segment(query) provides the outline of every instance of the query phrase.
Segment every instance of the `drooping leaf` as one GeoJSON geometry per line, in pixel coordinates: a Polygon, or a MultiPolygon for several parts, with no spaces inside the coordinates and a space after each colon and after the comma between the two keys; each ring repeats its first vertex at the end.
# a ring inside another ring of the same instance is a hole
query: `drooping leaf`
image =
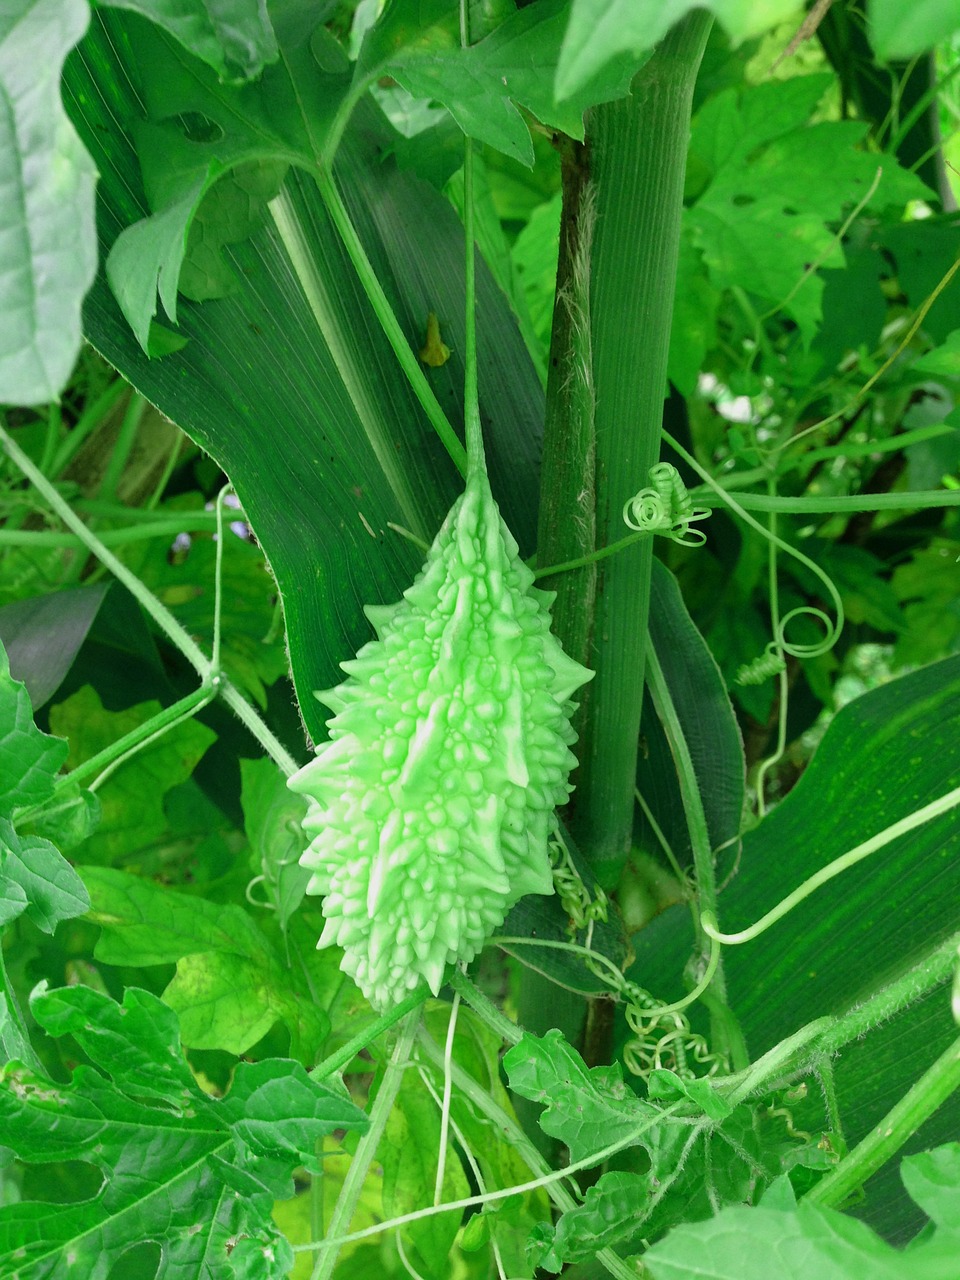
{"type": "Polygon", "coordinates": [[[225,79],[251,80],[261,73],[265,65],[275,61],[278,55],[276,40],[264,0],[211,0],[138,0],[104,0],[108,6],[127,9],[140,14],[162,27],[225,79]]]}
{"type": "Polygon", "coordinates": [[[4,321],[0,338],[0,403],[38,405],[57,398],[77,358],[81,342],[80,307],[96,271],[97,254],[94,215],[95,167],[65,113],[60,98],[60,78],[64,60],[85,31],[90,16],[86,0],[13,0],[0,15],[0,188],[3,192],[4,224],[0,244],[0,276],[4,281],[4,321]]]}
{"type": "Polygon", "coordinates": [[[189,1274],[224,1280],[256,1275],[264,1280],[284,1280],[293,1264],[293,1253],[271,1218],[273,1201],[291,1197],[296,1166],[319,1170],[316,1141],[336,1129],[364,1130],[366,1115],[340,1094],[310,1080],[298,1063],[276,1059],[237,1065],[229,1094],[218,1101],[201,1092],[179,1050],[175,1015],[149,992],[128,988],[122,1006],[86,987],[35,994],[31,1012],[50,1035],[75,1035],[94,1065],[76,1067],[69,1085],[57,1084],[13,1063],[0,1078],[0,1116],[6,1143],[22,1161],[40,1164],[83,1159],[101,1170],[104,1185],[92,1199],[67,1204],[26,1201],[0,1207],[0,1257],[16,1256],[20,1280],[47,1280],[105,1276],[131,1243],[130,1221],[136,1221],[136,1239],[156,1241],[162,1247],[158,1280],[189,1274]],[[137,1135],[136,1160],[131,1160],[131,1135],[137,1135]]]}

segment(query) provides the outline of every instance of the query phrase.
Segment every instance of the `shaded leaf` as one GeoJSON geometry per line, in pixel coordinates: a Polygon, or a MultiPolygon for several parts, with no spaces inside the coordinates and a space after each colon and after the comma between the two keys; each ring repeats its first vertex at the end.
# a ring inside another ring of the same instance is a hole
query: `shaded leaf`
{"type": "Polygon", "coordinates": [[[57,690],[68,672],[94,620],[108,588],[108,584],[89,585],[13,602],[0,608],[0,641],[6,649],[13,678],[25,684],[35,711],[44,705],[57,690]]]}
{"type": "Polygon", "coordinates": [[[33,406],[55,399],[69,376],[81,345],[80,306],[96,272],[97,253],[94,208],[95,167],[61,106],[60,78],[65,58],[86,30],[90,12],[84,0],[12,0],[0,15],[0,187],[4,194],[4,220],[0,246],[0,276],[4,281],[4,323],[0,340],[0,402],[33,406]]]}

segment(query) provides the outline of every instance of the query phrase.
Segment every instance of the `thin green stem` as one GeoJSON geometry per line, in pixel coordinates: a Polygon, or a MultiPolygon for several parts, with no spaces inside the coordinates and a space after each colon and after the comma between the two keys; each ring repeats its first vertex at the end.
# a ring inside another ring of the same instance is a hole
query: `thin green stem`
{"type": "Polygon", "coordinates": [[[702,919],[703,929],[711,937],[725,945],[741,945],[757,938],[822,886],[895,840],[960,805],[960,787],[957,787],[883,830],[834,860],[805,881],[751,926],[735,933],[720,933],[714,917],[702,919]]]}
{"type": "Polygon", "coordinates": [[[650,645],[647,656],[648,667],[647,679],[656,713],[664,729],[676,769],[686,822],[691,841],[700,910],[716,914],[716,886],[711,842],[698,781],[683,729],[678,716],[655,649],[650,645]]]}
{"type": "Polygon", "coordinates": [[[44,445],[40,463],[40,470],[45,474],[49,474],[62,426],[62,418],[59,405],[55,402],[48,406],[46,430],[44,440],[44,445]]]}
{"type": "MultiPolygon", "coordinates": [[[[943,490],[837,496],[771,497],[766,494],[738,493],[736,500],[719,484],[706,480],[714,492],[709,494],[702,486],[690,492],[698,505],[714,508],[721,507],[736,510],[738,506],[746,510],[759,511],[775,511],[787,514],[805,515],[826,514],[851,514],[882,510],[908,511],[960,506],[960,490],[943,490]]],[[[680,447],[670,438],[668,442],[680,452],[680,447]]]]}
{"type": "Polygon", "coordinates": [[[430,995],[429,990],[424,986],[407,997],[353,1037],[337,1051],[325,1059],[310,1071],[310,1077],[315,1081],[322,1081],[350,1064],[360,1051],[368,1046],[384,1032],[408,1014],[420,1007],[430,995]]]}
{"type": "MultiPolygon", "coordinates": [[[[90,785],[89,789],[94,792],[105,783],[111,775],[132,757],[159,739],[214,700],[217,692],[215,675],[210,683],[186,698],[139,727],[142,735],[135,743],[122,747],[122,739],[110,746],[106,751],[113,753],[114,758],[109,761],[90,785]],[[179,714],[171,714],[177,707],[181,708],[179,714]]],[[[69,774],[66,779],[73,781],[74,774],[69,774]]]]}
{"type": "MultiPolygon", "coordinates": [[[[101,539],[85,525],[50,482],[16,443],[6,429],[0,424],[0,444],[61,520],[131,593],[148,615],[191,664],[205,683],[215,674],[211,663],[190,635],[176,620],[172,614],[120,560],[110,552],[101,539]]],[[[226,677],[220,677],[220,693],[223,699],[288,777],[298,769],[297,764],[254,709],[226,677]]]]}
{"type": "Polygon", "coordinates": [[[58,779],[54,784],[54,797],[79,784],[86,778],[100,774],[99,782],[104,782],[107,775],[130,755],[197,712],[216,696],[216,691],[207,684],[162,710],[115,741],[58,779]]]}
{"type": "Polygon", "coordinates": [[[913,968],[841,1015],[822,1018],[806,1025],[746,1068],[720,1081],[717,1085],[732,1104],[739,1104],[751,1096],[769,1089],[774,1082],[817,1071],[821,1063],[828,1061],[848,1045],[862,1038],[949,980],[955,960],[960,934],[955,934],[937,946],[913,968]]]}
{"type": "Polygon", "coordinates": [[[146,511],[153,511],[159,503],[166,489],[168,483],[176,467],[185,437],[182,432],[178,431],[173,446],[168,456],[161,474],[152,493],[143,505],[146,511]]]}
{"type": "Polygon", "coordinates": [[[812,1203],[827,1207],[839,1207],[895,1154],[917,1130],[960,1086],[960,1037],[949,1046],[878,1124],[849,1154],[802,1198],[802,1203],[812,1203]]]}
{"type": "Polygon", "coordinates": [[[331,1219],[327,1238],[310,1246],[319,1256],[311,1274],[311,1280],[331,1280],[342,1245],[353,1237],[343,1235],[353,1218],[370,1166],[373,1161],[402,1081],[403,1073],[409,1063],[421,1016],[420,1011],[414,1010],[408,1014],[397,1040],[369,1115],[369,1127],[362,1137],[347,1172],[331,1219]]]}
{"type": "Polygon", "coordinates": [[[613,555],[643,539],[651,536],[649,531],[641,531],[630,534],[607,546],[571,560],[535,569],[534,576],[536,580],[546,578],[590,565],[607,557],[613,555]]]}
{"type": "MultiPolygon", "coordinates": [[[[779,674],[779,695],[777,711],[777,741],[773,753],[761,762],[756,776],[757,814],[762,818],[765,813],[764,785],[767,772],[777,764],[784,754],[786,747],[789,682],[785,665],[779,674]]],[[[768,590],[770,606],[771,629],[778,657],[783,658],[783,649],[781,644],[782,624],[779,606],[779,587],[777,569],[777,513],[774,509],[768,515],[768,590]]],[[[776,480],[771,475],[768,479],[768,492],[771,497],[776,497],[776,480]]]]}
{"type": "Polygon", "coordinates": [[[450,1010],[444,1052],[444,1081],[441,1108],[441,1123],[438,1158],[436,1171],[433,1204],[437,1206],[441,1202],[446,1165],[447,1147],[449,1135],[452,1088],[451,1070],[455,1038],[460,1002],[460,994],[455,992],[450,1010]]]}
{"type": "Polygon", "coordinates": [[[504,1015],[464,973],[457,969],[451,975],[449,986],[479,1015],[489,1028],[505,1042],[511,1045],[517,1044],[523,1037],[524,1031],[504,1015]]]}
{"type": "MultiPolygon", "coordinates": [[[[513,1115],[501,1108],[486,1089],[454,1061],[451,1072],[454,1084],[458,1090],[476,1110],[509,1145],[511,1149],[539,1179],[555,1208],[561,1213],[577,1207],[578,1201],[567,1187],[561,1185],[562,1178],[552,1182],[542,1181],[553,1171],[513,1115]]],[[[596,1256],[598,1262],[617,1280],[637,1280],[636,1272],[610,1248],[599,1250],[596,1256]]],[[[441,1051],[425,1031],[420,1031],[419,1048],[437,1067],[442,1065],[441,1051]]]]}
{"type": "MultiPolygon", "coordinates": [[[[831,600],[836,617],[824,640],[814,648],[819,652],[833,646],[842,631],[844,619],[844,610],[842,601],[835,585],[828,575],[811,559],[795,547],[784,541],[748,513],[742,501],[724,493],[721,487],[689,452],[665,431],[663,437],[674,451],[697,473],[709,488],[724,499],[724,503],[769,542],[808,568],[823,584],[831,600]]],[[[806,612],[805,606],[791,611],[782,621],[781,630],[797,612],[806,612]]],[[[777,509],[770,506],[771,495],[764,495],[767,500],[766,510],[777,509]]],[[[800,647],[795,645],[790,650],[796,654],[800,651],[800,647]]]]}
{"type": "Polygon", "coordinates": [[[466,475],[467,465],[466,453],[430,386],[415,354],[412,350],[362,245],[331,171],[319,168],[314,176],[326,208],[339,233],[363,288],[404,373],[432,426],[462,475],[466,475]]]}
{"type": "Polygon", "coordinates": [[[861,1038],[876,1027],[888,1021],[936,988],[949,980],[956,958],[960,936],[958,932],[933,948],[930,953],[905,973],[843,1014],[823,1034],[815,1047],[819,1055],[832,1057],[850,1043],[861,1038]]]}
{"type": "MultiPolygon", "coordinates": [[[[98,531],[97,537],[102,546],[123,546],[158,537],[171,537],[195,527],[185,512],[178,520],[170,517],[159,518],[125,528],[98,531]]],[[[51,547],[71,548],[89,544],[84,537],[54,530],[27,531],[0,529],[0,546],[51,547]]]]}
{"type": "MultiPolygon", "coordinates": [[[[550,1189],[581,1170],[599,1165],[620,1151],[639,1142],[647,1131],[681,1108],[679,1101],[631,1128],[615,1142],[590,1155],[559,1170],[551,1170],[530,1181],[411,1212],[347,1235],[335,1236],[295,1247],[295,1251],[324,1250],[327,1256],[344,1245],[438,1214],[492,1203],[544,1187],[562,1210],[573,1208],[576,1203],[568,1193],[556,1198],[550,1189]]],[[[495,1111],[506,1120],[506,1115],[468,1075],[453,1063],[454,1081],[491,1120],[495,1111]]],[[[625,1280],[636,1280],[636,1271],[610,1250],[602,1250],[596,1256],[612,1275],[625,1280]]],[[[529,1166],[534,1161],[542,1167],[544,1163],[527,1141],[522,1144],[521,1156],[529,1166]]],[[[442,1065],[442,1054],[429,1039],[422,1037],[420,1042],[436,1051],[427,1053],[442,1065]]],[[[514,1123],[505,1126],[493,1121],[510,1136],[512,1146],[519,1131],[514,1123]]],[[[328,1272],[319,1277],[316,1272],[311,1280],[327,1280],[328,1272]]],[[[361,1141],[361,1147],[367,1140],[369,1132],[361,1141]]]]}

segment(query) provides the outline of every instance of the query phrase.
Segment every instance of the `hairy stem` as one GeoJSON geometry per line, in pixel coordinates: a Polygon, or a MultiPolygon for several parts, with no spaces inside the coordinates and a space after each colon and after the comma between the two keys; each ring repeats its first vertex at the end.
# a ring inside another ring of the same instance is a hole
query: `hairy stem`
{"type": "Polygon", "coordinates": [[[957,1038],[896,1104],[879,1123],[846,1157],[803,1197],[803,1202],[820,1204],[825,1207],[838,1207],[871,1176],[889,1160],[917,1130],[960,1086],[960,1038],[957,1038]]]}

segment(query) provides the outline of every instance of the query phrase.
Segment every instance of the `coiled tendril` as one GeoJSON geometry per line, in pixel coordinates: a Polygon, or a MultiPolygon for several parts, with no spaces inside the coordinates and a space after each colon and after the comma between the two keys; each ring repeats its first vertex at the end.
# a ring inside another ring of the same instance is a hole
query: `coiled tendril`
{"type": "Polygon", "coordinates": [[[692,499],[676,467],[669,463],[661,462],[650,469],[649,476],[651,487],[644,488],[627,501],[623,510],[623,518],[628,527],[639,532],[659,533],[684,546],[703,546],[707,536],[702,530],[690,528],[693,522],[706,519],[711,513],[708,509],[694,507],[692,499]]]}
{"type": "Polygon", "coordinates": [[[749,663],[741,665],[736,674],[736,683],[742,686],[753,685],[759,685],[781,673],[787,668],[783,653],[778,647],[775,642],[771,642],[763,653],[749,663]]]}

